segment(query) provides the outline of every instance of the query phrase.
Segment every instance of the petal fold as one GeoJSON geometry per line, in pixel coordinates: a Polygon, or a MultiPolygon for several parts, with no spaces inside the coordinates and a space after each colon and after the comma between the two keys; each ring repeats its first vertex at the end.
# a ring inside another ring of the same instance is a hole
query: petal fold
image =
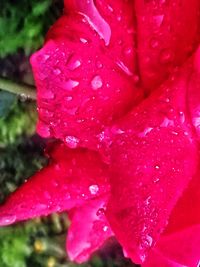
{"type": "Polygon", "coordinates": [[[179,198],[191,180],[197,169],[198,159],[198,153],[196,137],[192,127],[190,114],[187,107],[187,98],[188,82],[192,68],[192,59],[186,63],[182,69],[177,72],[157,91],[135,108],[132,112],[113,127],[112,132],[114,136],[112,138],[113,142],[111,146],[111,166],[112,170],[111,181],[111,197],[107,214],[111,227],[117,238],[124,248],[130,258],[137,263],[141,263],[145,260],[146,256],[159,238],[160,234],[165,228],[171,212],[179,198]]]}
{"type": "Polygon", "coordinates": [[[85,205],[72,211],[69,213],[72,221],[67,237],[67,251],[69,256],[71,260],[81,263],[89,259],[92,253],[100,247],[107,239],[113,235],[107,220],[104,213],[105,211],[105,207],[107,203],[107,198],[106,196],[93,200],[92,200],[85,205]],[[84,217],[86,221],[82,221],[84,217]]]}

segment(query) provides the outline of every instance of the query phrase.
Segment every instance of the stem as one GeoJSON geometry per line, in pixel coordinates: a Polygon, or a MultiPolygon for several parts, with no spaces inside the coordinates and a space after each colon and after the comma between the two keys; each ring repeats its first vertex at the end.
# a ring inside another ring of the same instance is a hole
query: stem
{"type": "Polygon", "coordinates": [[[4,78],[0,78],[0,89],[19,95],[24,98],[35,100],[36,100],[36,91],[34,86],[23,84],[18,84],[9,80],[8,80],[4,78]]]}

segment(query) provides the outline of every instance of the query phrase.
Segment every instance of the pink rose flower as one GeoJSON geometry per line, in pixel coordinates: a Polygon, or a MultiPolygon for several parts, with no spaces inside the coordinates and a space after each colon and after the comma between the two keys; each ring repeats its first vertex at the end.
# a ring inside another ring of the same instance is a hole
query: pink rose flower
{"type": "Polygon", "coordinates": [[[37,129],[39,134],[44,137],[52,137],[60,140],[48,146],[49,164],[33,176],[10,196],[0,208],[0,225],[7,225],[18,221],[52,213],[67,210],[72,223],[67,238],[67,251],[72,260],[83,262],[110,237],[114,235],[122,246],[125,255],[143,267],[197,267],[200,261],[200,196],[199,165],[200,117],[200,0],[159,0],[138,0],[132,1],[116,0],[66,0],[64,14],[52,27],[49,31],[43,48],[32,56],[31,61],[38,91],[37,101],[39,118],[37,129]]]}

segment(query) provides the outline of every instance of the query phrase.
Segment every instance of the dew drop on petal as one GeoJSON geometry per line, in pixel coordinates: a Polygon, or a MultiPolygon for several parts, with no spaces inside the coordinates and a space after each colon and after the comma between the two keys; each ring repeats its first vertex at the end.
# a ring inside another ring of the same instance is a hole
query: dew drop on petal
{"type": "Polygon", "coordinates": [[[144,243],[147,247],[151,247],[153,242],[153,238],[149,235],[147,235],[145,240],[144,243]]]}
{"type": "Polygon", "coordinates": [[[153,17],[155,23],[159,28],[162,24],[164,19],[164,15],[157,15],[153,17]]]}
{"type": "Polygon", "coordinates": [[[96,64],[97,68],[100,69],[104,66],[103,65],[100,61],[97,61],[96,64]]]}
{"type": "Polygon", "coordinates": [[[103,83],[101,77],[98,75],[97,75],[92,79],[91,84],[93,89],[96,90],[102,87],[103,83]]]}
{"type": "Polygon", "coordinates": [[[69,61],[67,65],[68,69],[73,71],[74,70],[81,66],[81,61],[80,60],[76,60],[74,61],[73,59],[69,61]]]}
{"type": "Polygon", "coordinates": [[[165,49],[162,51],[161,50],[160,59],[161,63],[166,63],[170,62],[172,58],[172,55],[170,51],[171,50],[165,49]]]}
{"type": "Polygon", "coordinates": [[[53,71],[53,72],[55,75],[59,75],[61,72],[62,71],[58,68],[55,68],[53,71]]]}
{"type": "Polygon", "coordinates": [[[107,232],[109,228],[106,224],[103,228],[103,231],[106,232],[107,232]]]}
{"type": "Polygon", "coordinates": [[[117,61],[116,63],[123,71],[124,72],[129,76],[132,76],[133,74],[125,64],[121,61],[117,61]]]}
{"type": "Polygon", "coordinates": [[[151,48],[155,48],[158,47],[158,40],[154,38],[152,38],[150,42],[150,44],[151,48]]]}
{"type": "Polygon", "coordinates": [[[70,91],[74,88],[78,86],[79,84],[79,82],[71,79],[70,79],[64,83],[63,84],[63,88],[70,91]]]}
{"type": "Polygon", "coordinates": [[[85,44],[88,43],[88,40],[84,38],[80,38],[80,41],[85,44]]]}
{"type": "Polygon", "coordinates": [[[99,189],[98,185],[91,185],[90,187],[89,185],[89,190],[92,195],[98,194],[96,193],[100,190],[99,189]]]}
{"type": "Polygon", "coordinates": [[[78,138],[74,136],[66,136],[65,141],[68,146],[68,147],[73,148],[77,148],[78,145],[80,140],[78,138]]]}

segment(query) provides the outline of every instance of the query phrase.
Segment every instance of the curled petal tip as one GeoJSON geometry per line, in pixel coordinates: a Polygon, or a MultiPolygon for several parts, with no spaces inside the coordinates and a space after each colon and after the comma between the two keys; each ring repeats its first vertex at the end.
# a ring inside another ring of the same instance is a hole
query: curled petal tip
{"type": "Polygon", "coordinates": [[[10,225],[16,222],[17,217],[15,216],[17,215],[11,214],[5,214],[1,215],[0,213],[0,226],[5,226],[10,225]]]}

